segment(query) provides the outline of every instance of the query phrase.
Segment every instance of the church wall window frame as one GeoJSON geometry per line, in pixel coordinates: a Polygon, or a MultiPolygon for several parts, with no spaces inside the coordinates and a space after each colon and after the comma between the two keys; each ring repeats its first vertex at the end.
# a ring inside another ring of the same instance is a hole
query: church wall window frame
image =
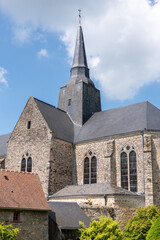
{"type": "Polygon", "coordinates": [[[138,160],[137,156],[138,156],[137,152],[134,146],[127,144],[129,145],[125,145],[121,150],[120,155],[120,181],[121,187],[129,191],[136,192],[138,192],[138,177],[137,164],[138,160]],[[122,162],[124,156],[125,156],[127,161],[127,165],[126,170],[122,162]],[[128,177],[128,186],[127,188],[127,183],[124,182],[127,180],[128,177]],[[126,179],[125,177],[126,175],[126,179]]]}
{"type": "Polygon", "coordinates": [[[19,171],[28,172],[32,172],[32,168],[33,164],[31,153],[30,155],[28,151],[24,154],[23,154],[21,162],[21,170],[19,171]]]}
{"type": "Polygon", "coordinates": [[[93,151],[89,150],[85,155],[84,157],[83,168],[83,184],[92,184],[97,183],[97,177],[98,161],[96,155],[93,151]]]}

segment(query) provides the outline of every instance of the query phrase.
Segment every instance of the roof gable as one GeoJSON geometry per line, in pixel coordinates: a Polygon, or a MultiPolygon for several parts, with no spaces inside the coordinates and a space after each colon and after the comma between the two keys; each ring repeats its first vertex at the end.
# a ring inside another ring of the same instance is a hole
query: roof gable
{"type": "Polygon", "coordinates": [[[24,209],[29,210],[50,210],[50,209],[44,195],[40,180],[37,174],[31,173],[22,172],[5,170],[0,170],[0,208],[24,209]]]}

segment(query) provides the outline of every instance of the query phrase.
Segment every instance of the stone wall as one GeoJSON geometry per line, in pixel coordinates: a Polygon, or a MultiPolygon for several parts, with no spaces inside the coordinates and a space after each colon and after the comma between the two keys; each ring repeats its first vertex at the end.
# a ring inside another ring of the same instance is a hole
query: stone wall
{"type": "Polygon", "coordinates": [[[152,161],[153,171],[152,169],[153,175],[153,198],[154,204],[158,205],[159,209],[160,207],[160,134],[153,134],[152,137],[152,161]]]}
{"type": "Polygon", "coordinates": [[[14,228],[18,228],[21,230],[20,231],[17,236],[17,240],[42,240],[48,240],[48,212],[44,211],[21,211],[20,214],[20,222],[18,223],[14,223],[13,220],[13,210],[2,210],[1,208],[0,213],[0,222],[5,222],[6,225],[12,224],[14,228]]]}
{"type": "Polygon", "coordinates": [[[75,149],[75,154],[76,156],[74,166],[74,184],[83,184],[83,169],[84,159],[89,150],[95,155],[97,159],[97,183],[106,182],[111,182],[111,183],[121,187],[121,180],[120,157],[121,153],[124,149],[128,155],[130,151],[134,149],[136,153],[137,163],[137,172],[138,192],[144,192],[144,181],[143,158],[143,151],[142,134],[135,134],[133,135],[125,135],[112,138],[108,138],[100,140],[95,141],[76,144],[75,149]],[[128,145],[130,148],[129,150],[125,150],[128,145]]]}
{"type": "Polygon", "coordinates": [[[52,139],[51,150],[51,155],[50,170],[50,174],[49,193],[50,195],[58,191],[63,188],[67,185],[71,185],[72,183],[72,145],[73,144],[62,141],[54,139],[52,139]]]}
{"type": "Polygon", "coordinates": [[[52,135],[33,98],[34,97],[30,97],[17,123],[11,135],[8,145],[7,150],[6,169],[12,170],[16,170],[21,171],[21,161],[23,157],[28,157],[25,155],[31,156],[32,160],[32,172],[37,172],[39,176],[42,183],[43,189],[46,196],[48,192],[49,172],[48,165],[50,161],[50,153],[51,137],[52,135]],[[27,130],[28,121],[31,121],[31,128],[27,130]]]}

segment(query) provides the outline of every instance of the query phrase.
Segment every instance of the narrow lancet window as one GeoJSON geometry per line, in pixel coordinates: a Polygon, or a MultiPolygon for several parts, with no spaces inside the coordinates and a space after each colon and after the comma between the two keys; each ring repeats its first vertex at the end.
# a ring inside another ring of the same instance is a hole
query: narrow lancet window
{"type": "Polygon", "coordinates": [[[84,163],[84,184],[89,184],[89,177],[90,173],[89,168],[90,170],[89,165],[89,158],[87,158],[89,157],[85,158],[84,163]]]}
{"type": "Polygon", "coordinates": [[[27,129],[30,129],[31,127],[31,121],[28,121],[27,125],[27,129]]]}
{"type": "Polygon", "coordinates": [[[129,155],[129,163],[130,179],[130,191],[137,192],[137,172],[136,155],[135,151],[131,151],[129,155]]]}
{"type": "Polygon", "coordinates": [[[21,162],[21,171],[26,171],[26,159],[24,157],[21,162]]]}
{"type": "Polygon", "coordinates": [[[91,159],[91,183],[96,183],[97,181],[97,160],[95,156],[94,155],[91,159]]]}
{"type": "Polygon", "coordinates": [[[27,172],[32,172],[32,158],[30,156],[27,161],[27,172]]]}
{"type": "Polygon", "coordinates": [[[126,152],[122,152],[121,155],[121,184],[122,188],[129,190],[128,189],[128,163],[127,156],[126,152]]]}

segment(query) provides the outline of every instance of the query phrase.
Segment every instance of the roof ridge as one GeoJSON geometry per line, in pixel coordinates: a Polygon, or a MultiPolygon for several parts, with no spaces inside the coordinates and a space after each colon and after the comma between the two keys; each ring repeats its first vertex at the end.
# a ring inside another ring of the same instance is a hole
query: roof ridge
{"type": "Polygon", "coordinates": [[[0,169],[0,172],[11,172],[23,174],[34,175],[38,175],[38,173],[32,172],[27,172],[15,170],[4,169],[0,169]]]}
{"type": "MultiPolygon", "coordinates": [[[[135,105],[144,103],[148,103],[147,102],[151,104],[150,102],[146,101],[141,101],[143,102],[139,102],[130,104],[123,106],[112,108],[105,110],[97,112],[95,112],[92,116],[95,114],[96,114],[109,111],[123,108],[135,105]]],[[[154,106],[153,103],[152,105],[154,106]]]]}

